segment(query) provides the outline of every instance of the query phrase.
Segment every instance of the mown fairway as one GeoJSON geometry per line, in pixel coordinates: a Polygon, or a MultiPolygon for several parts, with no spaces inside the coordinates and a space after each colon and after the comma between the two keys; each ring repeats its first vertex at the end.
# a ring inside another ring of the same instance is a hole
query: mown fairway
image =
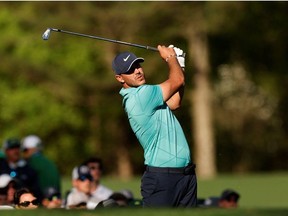
{"type": "MultiPolygon", "coordinates": [[[[198,189],[199,197],[205,197],[220,194],[223,189],[228,188],[232,188],[238,191],[241,196],[238,209],[206,209],[202,208],[194,209],[153,209],[131,208],[127,209],[123,208],[118,209],[84,210],[47,210],[43,209],[26,211],[14,210],[1,210],[0,212],[1,216],[28,216],[32,215],[41,216],[56,216],[60,215],[79,216],[105,216],[135,216],[186,216],[244,216],[271,216],[288,216],[288,189],[287,185],[288,173],[277,173],[273,174],[227,175],[222,175],[212,180],[207,181],[199,180],[199,187],[198,189]]],[[[139,186],[140,184],[140,177],[134,179],[130,181],[120,181],[119,179],[110,177],[103,178],[103,183],[116,191],[123,189],[131,189],[134,193],[136,198],[140,198],[139,186]]],[[[67,190],[70,186],[70,178],[63,178],[63,191],[67,190]]]]}
{"type": "MultiPolygon", "coordinates": [[[[256,174],[230,175],[221,175],[216,178],[212,180],[198,180],[198,198],[205,198],[211,196],[218,196],[224,189],[229,188],[233,189],[239,192],[241,196],[240,198],[239,205],[242,208],[288,208],[288,189],[287,185],[288,179],[288,173],[268,173],[264,174],[256,174]]],[[[107,177],[102,180],[103,183],[116,191],[123,189],[130,189],[134,194],[136,198],[140,198],[140,177],[135,178],[130,181],[122,181],[116,178],[111,177],[107,177]]],[[[71,186],[69,178],[63,180],[63,190],[65,190],[71,186]]]]}

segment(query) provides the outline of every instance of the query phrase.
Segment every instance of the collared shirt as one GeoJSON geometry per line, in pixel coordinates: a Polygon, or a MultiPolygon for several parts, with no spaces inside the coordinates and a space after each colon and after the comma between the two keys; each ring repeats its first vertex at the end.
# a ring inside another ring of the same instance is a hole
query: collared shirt
{"type": "Polygon", "coordinates": [[[70,192],[67,197],[66,202],[66,206],[64,206],[68,209],[70,209],[71,206],[79,205],[81,203],[86,203],[86,205],[88,201],[90,196],[80,191],[75,188],[72,188],[70,192]]]}
{"type": "Polygon", "coordinates": [[[94,199],[96,201],[99,203],[101,201],[108,199],[113,193],[113,191],[103,185],[100,184],[91,194],[91,195],[94,199]]]}
{"type": "Polygon", "coordinates": [[[145,164],[150,166],[161,167],[185,167],[190,161],[190,150],[182,128],[177,119],[163,99],[162,91],[160,85],[144,85],[134,88],[120,89],[120,93],[123,97],[123,105],[128,117],[131,127],[143,148],[144,152],[145,164]]]}

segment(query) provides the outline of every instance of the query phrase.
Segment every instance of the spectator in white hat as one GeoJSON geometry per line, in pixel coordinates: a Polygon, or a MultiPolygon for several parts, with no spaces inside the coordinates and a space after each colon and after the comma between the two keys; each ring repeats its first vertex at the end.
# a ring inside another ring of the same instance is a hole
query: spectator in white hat
{"type": "Polygon", "coordinates": [[[31,167],[36,170],[38,177],[39,185],[43,195],[47,190],[47,188],[51,188],[52,187],[59,191],[61,191],[60,184],[61,180],[60,179],[60,175],[57,167],[55,163],[46,157],[42,154],[42,149],[43,147],[41,139],[38,136],[34,135],[29,135],[22,140],[22,146],[23,156],[31,167]]]}
{"type": "Polygon", "coordinates": [[[0,158],[0,175],[2,174],[6,174],[10,176],[11,178],[16,179],[20,187],[26,187],[38,196],[42,195],[41,194],[40,189],[38,183],[38,177],[36,172],[32,167],[28,165],[26,161],[21,158],[21,154],[20,147],[21,143],[19,142],[21,141],[16,138],[9,138],[4,141],[2,148],[5,154],[5,158],[0,158]]]}
{"type": "Polygon", "coordinates": [[[0,175],[0,205],[6,205],[13,206],[14,194],[16,190],[16,182],[11,176],[7,174],[4,174],[0,175]]]}

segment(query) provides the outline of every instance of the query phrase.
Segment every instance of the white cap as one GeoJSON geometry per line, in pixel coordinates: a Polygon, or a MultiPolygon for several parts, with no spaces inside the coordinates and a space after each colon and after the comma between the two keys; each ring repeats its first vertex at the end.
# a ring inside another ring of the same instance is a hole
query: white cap
{"type": "Polygon", "coordinates": [[[42,141],[41,140],[38,136],[34,135],[30,135],[26,137],[25,137],[22,142],[22,149],[38,148],[42,147],[41,146],[42,141]]]}
{"type": "Polygon", "coordinates": [[[3,174],[1,175],[0,176],[0,188],[4,188],[13,180],[11,176],[7,174],[3,174]]]}

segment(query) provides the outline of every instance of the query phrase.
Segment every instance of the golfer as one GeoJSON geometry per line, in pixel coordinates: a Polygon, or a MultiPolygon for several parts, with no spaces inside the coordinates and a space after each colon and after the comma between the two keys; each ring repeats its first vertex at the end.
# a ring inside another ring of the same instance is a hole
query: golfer
{"type": "Polygon", "coordinates": [[[181,126],[172,111],[180,107],[182,97],[184,88],[184,74],[185,60],[181,49],[171,46],[167,47],[159,45],[158,48],[160,55],[167,64],[169,69],[168,79],[157,85],[150,85],[146,84],[144,72],[140,64],[145,59],[136,57],[132,52],[124,52],[117,55],[112,62],[112,67],[115,73],[116,80],[122,84],[122,88],[119,94],[123,96],[123,105],[128,117],[131,127],[143,148],[146,170],[142,177],[141,186],[141,191],[144,207],[192,207],[196,206],[197,194],[197,182],[195,172],[195,165],[191,162],[189,147],[181,126]]]}

